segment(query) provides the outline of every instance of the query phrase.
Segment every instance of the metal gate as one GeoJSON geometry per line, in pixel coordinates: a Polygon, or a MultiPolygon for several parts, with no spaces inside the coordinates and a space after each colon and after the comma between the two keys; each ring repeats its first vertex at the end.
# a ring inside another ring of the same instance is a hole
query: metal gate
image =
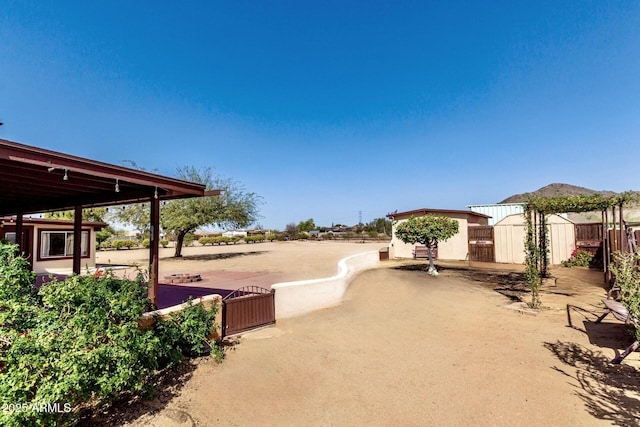
{"type": "Polygon", "coordinates": [[[494,243],[494,231],[492,226],[469,226],[468,230],[469,261],[490,262],[495,262],[494,243]]]}
{"type": "Polygon", "coordinates": [[[275,323],[275,291],[266,289],[256,286],[248,286],[235,290],[223,299],[222,324],[222,335],[223,337],[267,325],[275,323]]]}

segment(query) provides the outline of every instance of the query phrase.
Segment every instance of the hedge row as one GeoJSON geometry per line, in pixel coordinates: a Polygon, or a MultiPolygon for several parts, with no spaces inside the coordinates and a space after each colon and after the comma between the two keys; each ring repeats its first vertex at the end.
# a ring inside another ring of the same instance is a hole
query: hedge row
{"type": "Polygon", "coordinates": [[[259,243],[264,241],[265,240],[265,236],[260,234],[261,235],[254,235],[245,237],[244,240],[247,243],[259,243]]]}
{"type": "Polygon", "coordinates": [[[240,239],[239,237],[215,236],[211,237],[202,237],[197,240],[201,245],[205,246],[208,244],[215,245],[219,245],[223,243],[226,244],[233,244],[237,243],[240,239]]]}

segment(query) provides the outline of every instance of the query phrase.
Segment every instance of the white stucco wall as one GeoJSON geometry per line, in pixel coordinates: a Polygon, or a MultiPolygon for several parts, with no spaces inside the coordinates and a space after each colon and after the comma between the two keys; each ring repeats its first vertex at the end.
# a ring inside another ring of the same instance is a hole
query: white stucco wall
{"type": "Polygon", "coordinates": [[[297,316],[320,309],[334,306],[340,303],[349,284],[356,274],[367,269],[374,268],[379,262],[378,250],[355,255],[340,260],[338,264],[338,272],[334,277],[273,284],[271,288],[276,290],[275,295],[275,311],[277,319],[297,316]]]}

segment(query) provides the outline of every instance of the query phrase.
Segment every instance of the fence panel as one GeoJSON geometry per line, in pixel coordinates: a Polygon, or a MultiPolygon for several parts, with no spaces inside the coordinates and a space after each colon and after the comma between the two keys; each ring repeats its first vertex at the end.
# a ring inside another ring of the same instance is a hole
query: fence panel
{"type": "Polygon", "coordinates": [[[223,325],[222,329],[223,337],[267,325],[275,323],[275,310],[274,291],[267,291],[264,293],[251,293],[245,292],[233,298],[225,299],[223,307],[223,325]]]}

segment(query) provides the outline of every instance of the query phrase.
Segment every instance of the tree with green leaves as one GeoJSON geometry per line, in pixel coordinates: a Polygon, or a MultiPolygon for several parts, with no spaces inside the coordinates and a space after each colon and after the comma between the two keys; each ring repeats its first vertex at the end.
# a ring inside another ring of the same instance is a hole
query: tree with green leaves
{"type": "Polygon", "coordinates": [[[214,176],[210,167],[200,168],[186,166],[178,169],[178,178],[188,181],[204,184],[207,190],[221,190],[221,194],[216,196],[182,199],[169,201],[161,208],[160,215],[161,225],[164,231],[175,234],[176,238],[175,257],[182,257],[181,251],[186,234],[196,231],[200,227],[207,226],[230,227],[234,228],[245,227],[257,220],[260,197],[254,193],[246,191],[242,185],[233,180],[214,176]]]}
{"type": "Polygon", "coordinates": [[[438,242],[447,240],[459,232],[459,222],[453,219],[444,216],[426,215],[419,217],[415,217],[411,216],[408,220],[401,222],[395,221],[396,229],[395,234],[398,239],[408,244],[414,244],[418,243],[426,246],[430,265],[428,272],[430,275],[437,276],[438,274],[434,264],[431,249],[437,247],[438,242]]]}
{"type": "Polygon", "coordinates": [[[111,208],[111,209],[109,214],[117,221],[121,223],[130,225],[137,231],[140,236],[146,235],[150,230],[150,203],[137,203],[118,207],[111,208]]]}
{"type": "Polygon", "coordinates": [[[391,221],[386,218],[381,217],[375,219],[368,223],[365,227],[365,231],[369,232],[374,231],[379,234],[391,235],[392,225],[391,221]]]}
{"type": "MultiPolygon", "coordinates": [[[[86,208],[82,210],[82,220],[85,221],[101,222],[105,222],[107,215],[108,210],[104,207],[96,207],[92,208],[86,208]]],[[[48,212],[44,214],[44,218],[54,219],[73,220],[74,218],[74,210],[68,210],[62,211],[48,212]]]]}
{"type": "Polygon", "coordinates": [[[308,220],[300,222],[297,227],[299,232],[308,232],[314,230],[316,227],[313,218],[309,218],[308,220]]]}

